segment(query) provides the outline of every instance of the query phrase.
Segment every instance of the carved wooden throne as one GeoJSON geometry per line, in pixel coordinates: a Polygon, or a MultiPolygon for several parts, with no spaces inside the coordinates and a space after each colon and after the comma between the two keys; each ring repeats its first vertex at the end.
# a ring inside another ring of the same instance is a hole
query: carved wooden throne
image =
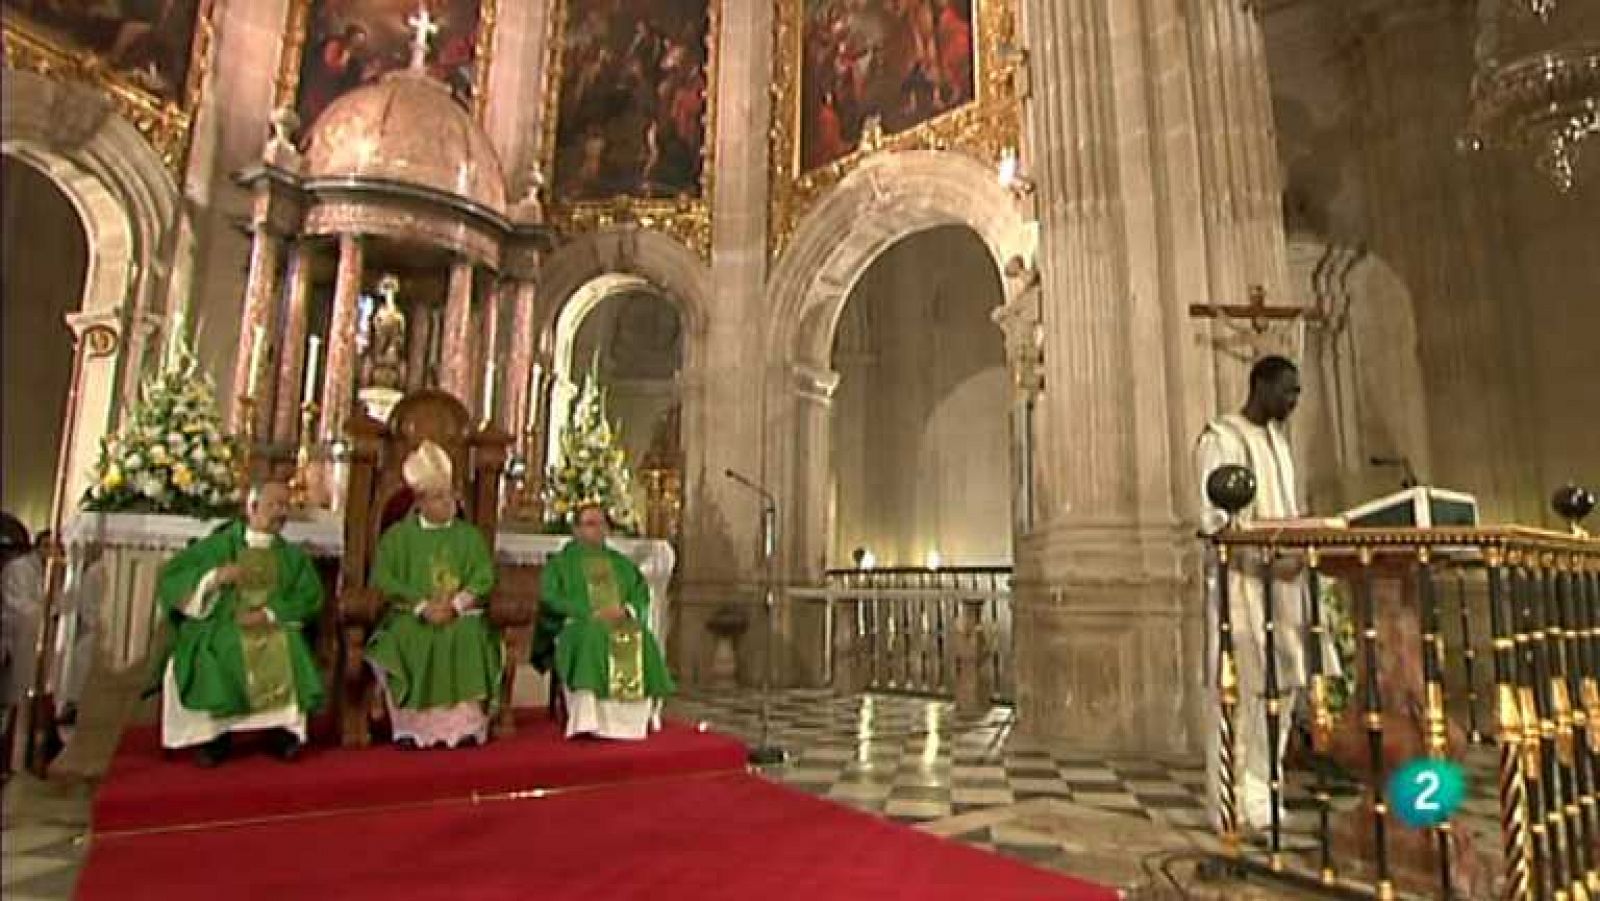
{"type": "MultiPolygon", "coordinates": [[[[500,478],[511,437],[497,429],[476,427],[469,412],[452,394],[424,389],[407,395],[394,407],[387,426],[358,411],[346,429],[350,452],[345,511],[344,554],[341,564],[337,614],[342,666],[338,677],[340,740],[344,746],[366,746],[370,741],[377,686],[364,656],[365,643],[385,611],[385,599],[367,583],[379,538],[388,527],[409,513],[413,496],[401,477],[404,459],[425,440],[431,440],[447,452],[453,461],[456,486],[464,505],[463,518],[479,527],[492,554],[496,544],[500,478]]],[[[537,599],[497,590],[486,600],[489,622],[499,629],[508,646],[495,734],[502,737],[515,730],[510,695],[517,663],[529,647],[537,599]]]]}

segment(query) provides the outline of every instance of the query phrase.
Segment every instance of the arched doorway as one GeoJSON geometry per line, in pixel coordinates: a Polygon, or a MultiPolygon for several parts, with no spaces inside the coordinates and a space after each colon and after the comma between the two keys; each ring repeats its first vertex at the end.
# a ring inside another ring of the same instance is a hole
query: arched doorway
{"type": "Polygon", "coordinates": [[[858,549],[881,567],[1010,566],[1011,560],[1009,384],[1002,335],[990,317],[1003,300],[1002,280],[980,237],[966,226],[939,226],[902,239],[875,258],[849,293],[834,341],[831,364],[839,377],[832,404],[832,499],[834,532],[829,554],[829,568],[853,567],[858,549]]]}
{"type": "Polygon", "coordinates": [[[608,410],[632,469],[637,476],[634,501],[651,536],[676,539],[676,513],[663,507],[681,505],[682,455],[680,375],[685,357],[683,320],[674,301],[649,281],[638,277],[611,275],[594,280],[577,292],[557,322],[547,460],[554,466],[561,461],[560,432],[581,383],[592,370],[607,394],[608,410]]]}
{"type": "MultiPolygon", "coordinates": [[[[70,435],[63,474],[68,505],[83,494],[102,437],[137,394],[140,369],[158,346],[166,311],[159,300],[176,270],[187,266],[189,248],[177,239],[178,190],[162,161],[133,124],[115,113],[105,98],[89,88],[9,69],[0,85],[0,147],[8,164],[24,163],[66,198],[77,217],[87,243],[80,289],[68,305],[64,320],[73,332],[115,337],[109,344],[84,355],[77,383],[76,418],[56,445],[70,435]]],[[[31,257],[36,257],[31,224],[16,237],[31,257]]],[[[57,454],[48,454],[50,473],[56,473],[57,454]]],[[[7,266],[9,280],[19,269],[7,266]]],[[[59,406],[49,414],[59,422],[59,406]]]]}
{"type": "Polygon", "coordinates": [[[73,341],[66,317],[78,309],[84,294],[89,258],[88,236],[73,202],[43,172],[8,154],[0,160],[0,268],[5,272],[0,309],[0,378],[3,382],[3,397],[0,401],[0,474],[0,505],[35,530],[45,527],[49,519],[59,447],[62,439],[62,414],[71,376],[73,341]]]}
{"type": "MultiPolygon", "coordinates": [[[[853,566],[856,546],[845,530],[874,528],[866,511],[857,514],[850,505],[869,495],[848,486],[849,474],[867,464],[833,457],[850,446],[852,389],[844,384],[860,327],[847,321],[858,307],[870,318],[874,304],[853,302],[860,293],[888,290],[910,304],[899,338],[916,341],[950,332],[930,325],[931,305],[914,314],[917,303],[942,306],[962,323],[960,342],[971,341],[971,358],[952,361],[934,390],[910,403],[906,468],[940,472],[940,479],[959,480],[960,464],[943,457],[939,441],[963,430],[958,421],[981,400],[997,426],[973,431],[997,446],[981,480],[1007,485],[1016,451],[1010,436],[1011,393],[994,389],[1015,384],[1007,363],[1013,359],[999,322],[1028,289],[1035,235],[1025,218],[1025,203],[999,183],[995,169],[963,153],[908,151],[870,158],[828,193],[800,225],[772,273],[763,406],[762,480],[773,488],[779,508],[778,569],[796,598],[825,582],[829,566],[853,566]],[[882,276],[873,273],[881,260],[889,260],[883,273],[904,270],[907,287],[873,287],[882,276]],[[893,262],[903,241],[908,261],[893,262]],[[940,271],[947,265],[959,267],[966,275],[940,271]]],[[[943,526],[911,523],[919,514],[968,504],[952,484],[944,499],[917,486],[890,489],[924,499],[924,508],[897,511],[904,527],[893,529],[894,559],[914,567],[945,566],[947,553],[1008,557],[1014,525],[1009,521],[1010,492],[1003,486],[995,498],[1002,545],[947,551],[937,545],[951,536],[943,526]]],[[[841,677],[826,661],[851,658],[855,651],[830,657],[826,649],[851,632],[849,617],[830,619],[826,604],[783,604],[777,626],[787,649],[777,657],[786,679],[811,684],[841,677]]],[[[950,667],[942,664],[890,682],[922,685],[918,690],[948,691],[950,667]]],[[[943,642],[943,625],[920,630],[931,646],[943,642]]],[[[868,408],[867,419],[906,412],[868,408]]],[[[944,652],[920,652],[924,665],[944,652]]]]}

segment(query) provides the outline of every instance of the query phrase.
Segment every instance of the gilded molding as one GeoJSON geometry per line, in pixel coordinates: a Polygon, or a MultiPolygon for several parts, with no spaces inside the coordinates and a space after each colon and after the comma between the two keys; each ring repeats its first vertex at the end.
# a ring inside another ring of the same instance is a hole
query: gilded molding
{"type": "Polygon", "coordinates": [[[631,224],[664,233],[695,251],[705,261],[710,258],[712,236],[711,207],[713,197],[718,115],[717,80],[722,0],[707,0],[706,63],[706,106],[702,150],[700,195],[666,199],[644,198],[622,195],[607,200],[566,203],[554,196],[554,175],[561,86],[564,79],[564,39],[569,0],[556,0],[546,40],[550,56],[544,80],[542,131],[538,158],[551,193],[546,210],[550,225],[563,236],[631,224]]]}
{"type": "MultiPolygon", "coordinates": [[[[295,108],[305,48],[309,35],[310,11],[313,0],[290,0],[280,49],[274,108],[295,108]]],[[[480,0],[478,26],[474,44],[473,117],[481,124],[484,120],[488,106],[489,73],[493,60],[493,38],[498,19],[497,0],[480,0]]],[[[302,126],[309,128],[313,123],[306,122],[302,126]]]]}
{"type": "Polygon", "coordinates": [[[907,130],[879,136],[863,136],[861,147],[843,158],[806,172],[801,161],[801,62],[804,51],[804,0],[776,0],[769,166],[770,223],[768,233],[769,256],[774,260],[788,243],[805,212],[829,190],[876,153],[912,150],[958,151],[997,164],[1004,149],[1018,149],[1021,137],[1021,109],[1018,82],[1026,55],[1018,44],[1016,0],[973,0],[976,29],[976,97],[972,102],[907,130]]]}
{"type": "Polygon", "coordinates": [[[7,13],[3,26],[4,65],[6,69],[31,72],[57,81],[87,85],[106,98],[116,112],[129,122],[147,140],[175,179],[181,182],[191,137],[192,125],[209,73],[214,35],[213,14],[214,0],[203,0],[198,7],[187,77],[181,101],[165,100],[109,66],[99,55],[83,49],[64,45],[30,25],[21,15],[7,13]]]}

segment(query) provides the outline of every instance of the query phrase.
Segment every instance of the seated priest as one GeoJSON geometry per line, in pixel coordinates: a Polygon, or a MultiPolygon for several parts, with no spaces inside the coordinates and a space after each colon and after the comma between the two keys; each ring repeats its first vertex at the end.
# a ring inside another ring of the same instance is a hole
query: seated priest
{"type": "Polygon", "coordinates": [[[378,545],[371,582],[388,603],[384,618],[369,642],[366,654],[382,687],[395,741],[405,747],[455,746],[486,743],[504,663],[500,637],[487,621],[485,606],[497,577],[488,547],[477,527],[458,518],[451,457],[435,443],[424,441],[403,464],[403,477],[415,496],[414,513],[385,531],[378,545]]]}
{"type": "Polygon", "coordinates": [[[287,488],[282,482],[267,482],[252,489],[247,496],[245,520],[230,522],[177,554],[162,567],[157,584],[157,599],[174,624],[174,639],[163,675],[162,740],[167,749],[197,746],[196,761],[202,767],[214,767],[226,759],[234,731],[272,730],[274,752],[285,761],[295,759],[307,737],[307,717],[324,702],[324,685],[302,631],[307,623],[314,623],[323,602],[323,586],[307,554],[281,537],[289,502],[287,488]]]}
{"type": "Polygon", "coordinates": [[[609,524],[603,507],[584,504],[574,513],[574,539],[547,561],[542,571],[541,600],[549,622],[557,628],[553,665],[566,700],[567,736],[588,735],[609,739],[639,740],[660,727],[661,701],[676,689],[649,626],[649,587],[639,568],[627,557],[605,545],[609,524]]]}

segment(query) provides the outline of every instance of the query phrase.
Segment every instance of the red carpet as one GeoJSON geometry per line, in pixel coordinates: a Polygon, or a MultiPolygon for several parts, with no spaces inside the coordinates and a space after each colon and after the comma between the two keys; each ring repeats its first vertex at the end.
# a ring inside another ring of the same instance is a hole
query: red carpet
{"type": "Polygon", "coordinates": [[[566,741],[543,710],[519,711],[519,730],[513,738],[470,749],[407,751],[388,745],[349,750],[316,743],[294,764],[285,764],[253,748],[243,736],[236,740],[234,756],[221,767],[206,771],[195,766],[188,751],[164,757],[156,727],[134,728],[125,734],[92,807],[92,825],[97,833],[171,827],[344,809],[356,809],[469,798],[474,794],[618,782],[744,768],[746,748],[734,739],[670,721],[662,732],[643,743],[566,741]]]}
{"type": "Polygon", "coordinates": [[[96,836],[76,894],[81,901],[341,899],[345,901],[551,899],[658,899],[794,901],[853,899],[1112,901],[1117,893],[938,838],[743,774],[719,774],[574,791],[531,800],[494,800],[157,834],[96,836]]]}

